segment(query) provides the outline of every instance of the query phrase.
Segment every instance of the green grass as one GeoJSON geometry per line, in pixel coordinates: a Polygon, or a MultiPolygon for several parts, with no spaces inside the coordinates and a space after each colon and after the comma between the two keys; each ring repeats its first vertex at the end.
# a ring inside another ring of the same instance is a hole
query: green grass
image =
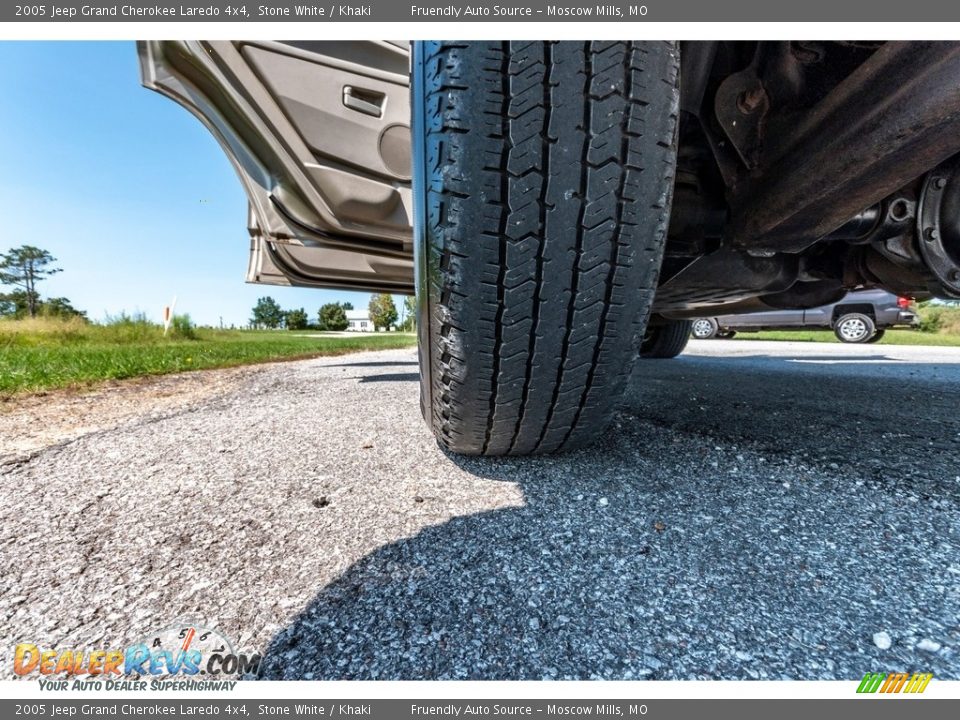
{"type": "Polygon", "coordinates": [[[79,321],[42,320],[0,321],[0,397],[67,387],[80,387],[108,380],[307,357],[344,354],[358,351],[410,347],[416,344],[415,335],[395,333],[362,334],[342,336],[305,332],[191,329],[186,333],[194,339],[182,336],[164,337],[158,326],[133,318],[121,318],[106,325],[87,324],[79,321]]]}
{"type": "MultiPolygon", "coordinates": [[[[890,345],[951,346],[960,346],[960,335],[937,333],[931,333],[907,330],[887,330],[883,338],[875,346],[890,345]]],[[[797,331],[777,331],[747,332],[739,333],[735,336],[734,340],[759,340],[809,342],[822,342],[839,343],[832,331],[799,330],[797,331]]]]}

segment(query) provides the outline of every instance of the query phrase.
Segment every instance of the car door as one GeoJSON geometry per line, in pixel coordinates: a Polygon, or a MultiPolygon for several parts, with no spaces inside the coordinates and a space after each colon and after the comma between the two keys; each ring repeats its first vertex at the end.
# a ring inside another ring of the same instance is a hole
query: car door
{"type": "Polygon", "coordinates": [[[804,314],[802,310],[790,309],[781,309],[765,313],[763,313],[766,317],[770,327],[780,327],[789,328],[802,327],[804,322],[804,314]]]}
{"type": "Polygon", "coordinates": [[[217,139],[232,162],[249,198],[250,282],[348,288],[392,292],[413,292],[410,166],[409,44],[371,41],[316,41],[294,42],[236,41],[148,41],[137,43],[143,84],[175,100],[197,116],[217,139]]]}
{"type": "Polygon", "coordinates": [[[804,325],[808,327],[830,327],[832,319],[832,313],[836,303],[831,304],[808,309],[803,312],[804,318],[804,325]]]}

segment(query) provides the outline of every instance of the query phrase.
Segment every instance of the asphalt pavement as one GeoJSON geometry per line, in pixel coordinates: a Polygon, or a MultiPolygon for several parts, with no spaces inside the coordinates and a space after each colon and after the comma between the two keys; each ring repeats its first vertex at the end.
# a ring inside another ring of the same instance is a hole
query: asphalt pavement
{"type": "Polygon", "coordinates": [[[866,671],[910,670],[960,680],[960,349],[714,340],[694,342],[680,359],[638,362],[622,411],[600,445],[555,457],[491,460],[450,456],[439,450],[419,416],[416,356],[408,349],[262,366],[211,393],[118,419],[0,466],[0,664],[9,678],[13,646],[20,641],[56,648],[123,647],[183,618],[219,629],[241,650],[264,652],[263,677],[300,679],[645,678],[860,679],[866,671]]]}

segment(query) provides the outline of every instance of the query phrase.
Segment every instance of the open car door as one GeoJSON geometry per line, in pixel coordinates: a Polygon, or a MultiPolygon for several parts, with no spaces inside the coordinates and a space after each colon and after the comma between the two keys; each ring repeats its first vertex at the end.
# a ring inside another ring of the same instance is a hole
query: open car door
{"type": "Polygon", "coordinates": [[[248,282],[406,293],[413,293],[409,71],[409,44],[368,41],[243,42],[239,41],[147,41],[137,43],[143,84],[175,100],[196,115],[216,137],[233,164],[249,197],[250,260],[247,277],[248,282]]]}

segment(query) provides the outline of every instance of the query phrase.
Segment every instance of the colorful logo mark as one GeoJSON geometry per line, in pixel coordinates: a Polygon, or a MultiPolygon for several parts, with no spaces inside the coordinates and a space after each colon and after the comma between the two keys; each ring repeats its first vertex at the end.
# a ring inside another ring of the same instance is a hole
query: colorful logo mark
{"type": "Polygon", "coordinates": [[[856,693],[881,693],[890,694],[897,693],[916,694],[923,693],[933,677],[933,673],[915,673],[911,674],[894,672],[888,673],[875,673],[867,672],[857,689],[856,693]]]}
{"type": "Polygon", "coordinates": [[[45,676],[64,674],[74,676],[82,675],[95,676],[159,676],[194,675],[227,676],[257,674],[262,656],[237,653],[228,639],[217,630],[208,628],[191,621],[181,621],[150,635],[139,642],[124,648],[81,650],[43,650],[33,643],[21,643],[15,647],[13,670],[19,677],[35,672],[45,676]]]}

